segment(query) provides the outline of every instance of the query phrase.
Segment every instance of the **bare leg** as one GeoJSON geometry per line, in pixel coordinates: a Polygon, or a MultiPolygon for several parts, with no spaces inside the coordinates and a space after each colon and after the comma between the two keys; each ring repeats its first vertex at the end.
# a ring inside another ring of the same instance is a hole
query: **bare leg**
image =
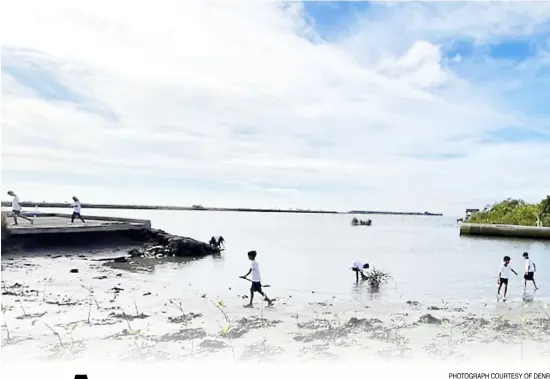
{"type": "Polygon", "coordinates": [[[251,288],[250,293],[250,301],[248,305],[246,306],[251,307],[253,306],[253,304],[254,292],[251,288]]]}
{"type": "Polygon", "coordinates": [[[28,221],[32,224],[33,224],[33,219],[27,217],[20,214],[19,217],[20,217],[28,221]]]}
{"type": "Polygon", "coordinates": [[[81,223],[85,223],[85,221],[81,215],[82,214],[78,214],[79,219],[83,222],[81,223]]]}
{"type": "Polygon", "coordinates": [[[359,271],[356,270],[355,272],[356,276],[356,281],[358,284],[359,280],[359,271]]]}
{"type": "Polygon", "coordinates": [[[538,288],[534,279],[533,278],[533,282],[535,290],[538,290],[538,288]]]}
{"type": "Polygon", "coordinates": [[[13,215],[14,223],[16,225],[18,225],[17,217],[14,213],[13,215]]]}
{"type": "Polygon", "coordinates": [[[264,300],[268,302],[268,305],[271,305],[273,303],[263,291],[258,292],[264,297],[264,300]]]}
{"type": "Polygon", "coordinates": [[[507,291],[508,284],[505,284],[504,289],[504,296],[506,299],[507,291]]]}
{"type": "Polygon", "coordinates": [[[502,282],[499,282],[498,291],[497,290],[497,295],[500,295],[500,291],[502,286],[502,282]]]}

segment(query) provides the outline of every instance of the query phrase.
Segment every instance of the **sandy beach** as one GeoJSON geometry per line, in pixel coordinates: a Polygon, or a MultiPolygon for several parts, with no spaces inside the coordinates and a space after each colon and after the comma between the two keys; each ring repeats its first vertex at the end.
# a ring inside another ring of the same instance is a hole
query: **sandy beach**
{"type": "Polygon", "coordinates": [[[164,280],[150,280],[146,271],[164,264],[163,260],[118,264],[100,259],[116,256],[113,252],[103,254],[96,252],[56,256],[5,256],[2,261],[2,361],[15,363],[31,360],[140,360],[153,361],[219,359],[233,361],[262,360],[276,362],[323,360],[348,361],[369,359],[374,360],[494,361],[499,360],[536,362],[550,358],[550,308],[548,303],[535,299],[525,302],[520,299],[511,299],[506,303],[489,302],[485,305],[448,304],[443,300],[427,304],[404,298],[400,303],[364,305],[339,294],[312,293],[310,302],[297,301],[291,296],[277,297],[276,290],[270,290],[278,300],[272,308],[265,307],[259,298],[255,299],[255,309],[245,309],[249,287],[244,282],[236,288],[227,287],[224,296],[205,293],[191,283],[174,287],[168,277],[164,280]]]}

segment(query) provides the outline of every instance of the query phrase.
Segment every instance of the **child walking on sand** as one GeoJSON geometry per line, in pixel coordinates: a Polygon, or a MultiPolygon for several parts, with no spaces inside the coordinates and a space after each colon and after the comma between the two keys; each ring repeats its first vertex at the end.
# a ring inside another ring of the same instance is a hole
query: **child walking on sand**
{"type": "Polygon", "coordinates": [[[500,267],[498,275],[497,284],[498,285],[497,298],[500,298],[500,292],[503,285],[504,285],[504,292],[503,301],[506,301],[506,297],[507,293],[508,283],[510,272],[513,272],[517,276],[517,272],[511,267],[510,262],[510,257],[506,256],[503,259],[503,263],[500,267]]]}
{"type": "Polygon", "coordinates": [[[250,290],[250,303],[244,307],[253,308],[253,302],[254,292],[257,292],[264,297],[264,300],[268,302],[268,306],[272,306],[273,301],[267,297],[267,295],[263,292],[261,283],[261,279],[258,262],[255,259],[257,255],[257,251],[248,251],[248,257],[251,261],[251,265],[249,270],[247,274],[240,277],[245,280],[250,275],[252,276],[251,280],[252,284],[250,290]]]}

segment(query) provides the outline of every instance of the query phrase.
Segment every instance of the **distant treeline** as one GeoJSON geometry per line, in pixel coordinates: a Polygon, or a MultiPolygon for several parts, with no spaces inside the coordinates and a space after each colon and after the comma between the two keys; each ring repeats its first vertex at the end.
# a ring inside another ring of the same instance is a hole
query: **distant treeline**
{"type": "Polygon", "coordinates": [[[419,216],[443,216],[443,214],[441,213],[419,212],[400,212],[378,211],[363,211],[353,210],[355,211],[350,211],[349,214],[373,214],[394,215],[400,215],[419,216]]]}
{"type": "MultiPolygon", "coordinates": [[[[267,213],[291,213],[314,214],[370,214],[393,215],[426,216],[442,216],[442,213],[418,212],[397,212],[375,211],[367,211],[355,210],[347,212],[343,212],[322,210],[296,209],[272,209],[250,208],[227,208],[205,207],[199,205],[195,205],[190,207],[182,206],[172,206],[168,205],[164,206],[156,205],[100,204],[92,204],[82,203],[82,208],[97,209],[123,209],[146,210],[169,210],[192,211],[250,212],[267,213]]],[[[36,207],[43,208],[71,208],[71,203],[49,202],[21,202],[21,207],[32,208],[36,207]]],[[[3,201],[1,207],[11,207],[11,202],[3,201]]]]}
{"type": "MultiPolygon", "coordinates": [[[[339,214],[342,212],[321,210],[284,209],[271,209],[249,208],[211,208],[199,206],[186,207],[182,206],[174,206],[144,205],[92,204],[82,203],[82,208],[95,209],[123,209],[146,210],[169,210],[192,211],[214,211],[237,212],[248,212],[271,213],[305,213],[328,214],[339,214]]],[[[47,202],[21,202],[21,207],[32,208],[36,207],[43,208],[70,208],[73,206],[69,203],[47,202]]],[[[11,202],[4,201],[2,203],[2,207],[11,207],[11,202]]]]}

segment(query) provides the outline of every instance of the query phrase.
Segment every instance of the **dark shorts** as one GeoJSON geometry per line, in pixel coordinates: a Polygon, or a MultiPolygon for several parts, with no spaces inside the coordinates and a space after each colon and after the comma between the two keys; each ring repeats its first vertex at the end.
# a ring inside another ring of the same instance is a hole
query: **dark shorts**
{"type": "Polygon", "coordinates": [[[534,279],[534,272],[528,272],[528,273],[524,275],[524,279],[529,281],[533,281],[534,279]]]}
{"type": "Polygon", "coordinates": [[[14,210],[13,213],[13,215],[18,216],[22,215],[21,214],[21,211],[19,210],[14,210]]]}
{"type": "Polygon", "coordinates": [[[255,292],[262,293],[262,287],[261,282],[252,282],[251,289],[252,292],[255,292]]]}
{"type": "Polygon", "coordinates": [[[354,267],[353,266],[352,271],[357,272],[361,271],[357,268],[355,267],[354,267]]]}
{"type": "Polygon", "coordinates": [[[508,285],[508,278],[500,278],[500,284],[508,285]]]}

